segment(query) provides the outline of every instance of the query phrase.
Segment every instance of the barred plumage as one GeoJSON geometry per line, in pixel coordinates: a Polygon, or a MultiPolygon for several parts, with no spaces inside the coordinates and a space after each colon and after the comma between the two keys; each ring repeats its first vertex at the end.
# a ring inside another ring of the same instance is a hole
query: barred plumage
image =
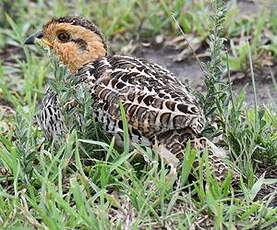
{"type": "MultiPolygon", "coordinates": [[[[150,147],[174,169],[181,165],[183,157],[183,151],[186,144],[190,139],[193,146],[203,151],[206,146],[208,147],[209,161],[220,180],[226,175],[227,165],[223,160],[226,154],[210,142],[201,136],[204,126],[205,120],[202,109],[187,85],[177,80],[175,76],[167,70],[158,65],[145,60],[131,57],[114,55],[107,55],[106,45],[101,34],[94,24],[89,25],[89,21],[79,18],[64,17],[66,18],[52,20],[43,27],[43,32],[35,38],[42,40],[47,46],[51,48],[60,59],[69,69],[75,78],[89,89],[93,101],[91,108],[97,121],[103,124],[103,129],[108,133],[115,136],[119,145],[123,140],[123,125],[120,112],[120,103],[125,110],[128,125],[128,129],[131,142],[145,145],[150,147]]],[[[61,112],[60,112],[56,95],[50,92],[42,102],[43,107],[39,119],[39,123],[48,138],[52,138],[61,135],[65,129],[61,112]]],[[[29,45],[34,39],[30,37],[27,41],[29,45]]]]}
{"type": "Polygon", "coordinates": [[[171,130],[180,129],[191,129],[195,135],[200,134],[203,129],[204,121],[203,113],[196,100],[187,87],[184,86],[180,81],[176,80],[172,74],[157,65],[152,64],[142,60],[129,57],[117,56],[107,56],[86,65],[77,72],[76,77],[90,79],[87,81],[94,99],[93,109],[97,120],[103,123],[106,131],[110,133],[115,133],[119,134],[123,133],[121,117],[119,105],[122,101],[126,113],[131,140],[136,139],[138,141],[147,139],[151,141],[154,137],[161,133],[171,130]]]}
{"type": "Polygon", "coordinates": [[[65,133],[66,129],[64,122],[63,116],[60,110],[59,106],[60,106],[59,102],[57,98],[57,94],[53,92],[50,88],[47,88],[45,95],[40,105],[40,111],[38,115],[37,116],[37,121],[40,127],[43,131],[45,135],[45,137],[49,140],[51,140],[61,136],[65,133]]]}

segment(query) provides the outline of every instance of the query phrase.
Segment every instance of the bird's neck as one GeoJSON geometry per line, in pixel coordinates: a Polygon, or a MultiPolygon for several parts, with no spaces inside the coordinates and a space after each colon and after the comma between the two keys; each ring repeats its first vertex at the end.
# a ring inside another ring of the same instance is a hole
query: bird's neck
{"type": "Polygon", "coordinates": [[[77,70],[75,76],[77,76],[77,77],[85,80],[89,80],[92,84],[93,83],[98,79],[101,77],[103,77],[107,71],[111,68],[111,66],[109,62],[109,56],[105,56],[89,62],[85,64],[80,68],[77,70]]]}

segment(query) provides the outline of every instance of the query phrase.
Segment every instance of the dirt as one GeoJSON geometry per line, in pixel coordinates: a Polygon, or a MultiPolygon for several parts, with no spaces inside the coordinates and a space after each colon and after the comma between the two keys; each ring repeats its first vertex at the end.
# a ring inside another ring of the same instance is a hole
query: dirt
{"type": "Polygon", "coordinates": [[[199,65],[193,58],[184,62],[177,62],[173,61],[174,57],[178,54],[177,53],[174,49],[167,47],[163,47],[155,48],[151,47],[141,47],[136,50],[134,55],[138,57],[144,58],[155,63],[159,64],[164,67],[165,67],[176,75],[180,80],[185,81],[189,80],[192,84],[192,86],[197,87],[202,85],[203,74],[199,65]]]}
{"type": "MultiPolygon", "coordinates": [[[[135,56],[144,58],[165,67],[177,76],[178,79],[184,82],[188,82],[191,86],[197,90],[202,91],[204,90],[204,76],[198,63],[193,57],[190,58],[181,62],[177,62],[173,61],[174,57],[179,53],[172,48],[163,46],[153,48],[152,46],[146,47],[140,46],[142,47],[137,48],[134,54],[135,56]]],[[[261,70],[257,69],[254,70],[258,103],[260,105],[268,104],[277,103],[277,89],[275,89],[272,80],[272,75],[276,77],[277,70],[276,66],[272,68],[266,68],[261,70]]],[[[248,105],[254,105],[254,98],[253,87],[250,73],[246,74],[238,73],[232,73],[231,77],[232,83],[232,87],[234,91],[235,96],[238,95],[241,90],[245,92],[246,96],[246,101],[248,105]]]]}
{"type": "MultiPolygon", "coordinates": [[[[199,91],[204,91],[204,76],[198,63],[193,56],[190,57],[181,62],[175,62],[174,60],[180,51],[175,51],[172,47],[151,45],[148,47],[139,46],[134,52],[134,56],[141,57],[164,66],[177,76],[179,80],[187,82],[194,88],[199,91]]],[[[277,80],[277,64],[275,60],[275,65],[271,67],[259,68],[254,69],[257,97],[258,105],[277,104],[277,86],[274,86],[272,79],[273,77],[277,80]]],[[[238,95],[241,91],[245,91],[246,102],[249,106],[254,105],[254,95],[252,82],[250,73],[241,73],[237,72],[235,73],[231,73],[232,86],[235,96],[238,95]]],[[[276,1],[272,0],[259,0],[255,1],[251,0],[239,0],[237,1],[240,11],[239,17],[251,17],[258,14],[262,10],[277,7],[276,1]]]]}
{"type": "Polygon", "coordinates": [[[239,15],[246,16],[251,16],[256,15],[262,10],[266,8],[268,9],[277,7],[277,5],[276,0],[238,0],[238,6],[240,9],[241,14],[239,15]]]}

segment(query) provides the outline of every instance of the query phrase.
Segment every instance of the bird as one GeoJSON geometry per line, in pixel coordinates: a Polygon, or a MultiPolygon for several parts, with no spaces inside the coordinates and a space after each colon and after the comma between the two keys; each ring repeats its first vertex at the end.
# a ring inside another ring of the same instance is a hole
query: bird
{"type": "MultiPolygon", "coordinates": [[[[121,105],[124,109],[131,143],[143,145],[150,148],[163,159],[165,163],[171,167],[170,174],[175,175],[182,165],[184,158],[184,147],[190,142],[192,146],[202,152],[207,149],[209,162],[217,179],[221,181],[225,178],[229,168],[226,162],[227,154],[202,135],[206,120],[200,104],[189,86],[178,80],[175,75],[162,66],[143,59],[129,56],[113,55],[108,52],[106,40],[98,27],[92,22],[80,16],[66,16],[49,20],[40,31],[30,36],[25,40],[25,44],[30,45],[38,42],[43,44],[55,54],[61,63],[67,67],[71,75],[80,82],[84,83],[89,90],[92,99],[91,108],[96,121],[100,123],[106,133],[115,137],[116,142],[120,147],[124,140],[123,120],[120,111],[121,105]]],[[[48,92],[43,101],[39,118],[39,125],[49,138],[60,135],[64,126],[63,118],[59,110],[59,105],[56,94],[48,92]]]]}

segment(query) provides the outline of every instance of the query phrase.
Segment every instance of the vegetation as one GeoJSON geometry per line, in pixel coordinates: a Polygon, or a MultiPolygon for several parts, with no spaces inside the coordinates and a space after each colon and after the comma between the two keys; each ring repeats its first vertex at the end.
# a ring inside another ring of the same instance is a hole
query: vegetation
{"type": "Polygon", "coordinates": [[[255,92],[255,107],[250,107],[245,104],[245,95],[242,91],[238,96],[232,88],[230,75],[235,71],[250,72],[254,93],[258,86],[254,84],[260,76],[255,74],[257,69],[273,63],[277,55],[276,44],[276,11],[266,7],[252,17],[241,17],[237,1],[230,1],[226,7],[218,0],[213,0],[213,5],[206,1],[165,0],[161,1],[116,0],[80,1],[71,4],[64,1],[31,1],[23,0],[9,1],[3,0],[0,5],[6,13],[0,15],[0,173],[0,226],[5,229],[34,229],[159,229],[163,227],[170,229],[208,228],[221,229],[272,229],[277,223],[276,193],[277,181],[276,175],[277,157],[277,104],[259,106],[255,92]],[[72,91],[64,86],[65,70],[57,65],[55,61],[49,65],[49,61],[37,47],[31,50],[23,45],[24,40],[29,33],[34,31],[51,17],[74,14],[90,18],[96,22],[113,45],[111,50],[119,53],[131,38],[135,43],[145,39],[151,40],[155,35],[162,34],[169,39],[181,32],[172,18],[172,12],[174,19],[178,22],[183,33],[191,34],[201,42],[201,49],[208,45],[211,56],[208,62],[201,59],[205,63],[203,77],[208,91],[199,93],[199,98],[206,107],[206,112],[210,120],[205,133],[209,138],[220,137],[220,144],[230,150],[232,163],[242,175],[238,187],[233,187],[228,176],[222,185],[218,183],[210,173],[204,176],[206,156],[202,158],[194,182],[188,177],[193,168],[193,161],[197,156],[195,150],[188,144],[184,150],[185,158],[180,178],[170,183],[166,179],[168,169],[151,150],[136,146],[143,153],[147,163],[135,157],[135,151],[129,149],[126,127],[124,148],[120,150],[115,148],[115,139],[107,140],[101,136],[90,114],[88,102],[90,98],[83,89],[72,91]],[[81,106],[71,111],[66,120],[72,130],[62,143],[49,143],[44,141],[43,135],[37,127],[35,117],[38,110],[38,103],[42,96],[48,78],[52,79],[51,87],[59,91],[61,101],[73,96],[81,106]],[[80,126],[73,114],[83,114],[82,121],[82,129],[75,129],[80,126]],[[216,128],[210,124],[216,119],[218,120],[216,128]],[[228,53],[224,48],[226,41],[229,46],[228,53]],[[241,39],[246,36],[250,41],[241,39]]]}

